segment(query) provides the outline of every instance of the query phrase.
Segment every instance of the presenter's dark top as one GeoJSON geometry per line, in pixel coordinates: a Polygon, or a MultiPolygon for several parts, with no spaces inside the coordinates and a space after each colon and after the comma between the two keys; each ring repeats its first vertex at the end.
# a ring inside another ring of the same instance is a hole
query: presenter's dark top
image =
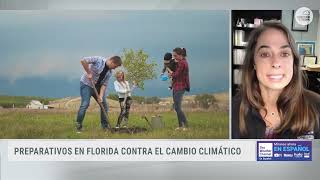
{"type": "MultiPolygon", "coordinates": [[[[266,137],[266,129],[267,131],[266,125],[258,110],[254,108],[249,108],[246,118],[247,136],[240,135],[239,122],[239,113],[241,98],[239,94],[233,97],[232,104],[232,139],[262,139],[266,137]]],[[[289,129],[282,132],[281,134],[278,134],[274,137],[281,139],[295,139],[299,138],[304,139],[320,139],[320,129],[319,127],[320,119],[319,118],[315,124],[313,132],[308,132],[303,135],[297,136],[289,129]]],[[[308,90],[305,90],[306,97],[309,103],[308,105],[316,107],[316,112],[318,113],[318,117],[320,118],[320,95],[315,93],[308,90]]]]}

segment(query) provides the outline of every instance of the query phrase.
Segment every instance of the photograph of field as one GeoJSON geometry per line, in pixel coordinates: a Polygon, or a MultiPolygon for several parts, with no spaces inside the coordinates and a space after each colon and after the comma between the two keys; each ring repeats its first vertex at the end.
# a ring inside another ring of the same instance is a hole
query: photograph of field
{"type": "Polygon", "coordinates": [[[13,11],[0,12],[0,58],[1,62],[0,71],[0,138],[13,139],[29,138],[34,139],[106,139],[122,138],[161,139],[229,139],[229,55],[228,51],[229,39],[229,12],[221,10],[211,11],[138,11],[102,11],[13,11]],[[90,106],[83,111],[85,115],[80,117],[81,102],[83,98],[83,87],[87,88],[93,83],[97,83],[99,78],[101,84],[107,82],[105,93],[109,107],[106,112],[110,126],[105,126],[100,120],[100,105],[91,97],[90,106]],[[128,118],[122,117],[128,124],[123,123],[118,126],[118,117],[120,113],[120,94],[114,83],[119,82],[117,74],[120,70],[124,73],[123,82],[128,81],[131,87],[136,84],[134,90],[126,88],[126,99],[130,91],[132,100],[128,118]],[[178,83],[178,73],[174,76],[175,70],[166,69],[166,54],[171,54],[169,61],[174,62],[175,69],[184,68],[180,73],[180,79],[178,83]],[[93,66],[100,62],[102,68],[94,74],[93,81],[86,80],[93,71],[93,66]],[[111,57],[118,57],[122,59],[121,65],[112,67],[109,63],[111,57]],[[175,96],[181,83],[183,84],[179,98],[175,96]],[[181,114],[181,110],[185,115],[186,122],[181,114]],[[106,74],[102,75],[104,69],[106,74]]]}
{"type": "MultiPolygon", "coordinates": [[[[161,138],[166,139],[194,138],[207,139],[213,138],[220,139],[228,138],[228,93],[213,94],[216,98],[216,103],[207,108],[202,108],[199,104],[193,105],[184,104],[186,115],[189,119],[191,127],[189,131],[183,132],[174,130],[176,122],[176,114],[171,108],[169,104],[165,104],[169,99],[163,98],[160,103],[165,105],[154,104],[142,105],[133,105],[132,112],[129,121],[129,127],[135,127],[146,128],[146,131],[134,134],[123,132],[117,132],[113,133],[104,131],[100,128],[99,123],[100,114],[97,103],[92,100],[92,104],[86,116],[83,133],[79,134],[75,133],[75,124],[74,120],[76,115],[76,110],[79,105],[79,98],[73,98],[57,99],[48,104],[51,107],[58,107],[53,109],[42,109],[10,108],[0,108],[0,138],[6,138],[10,139],[15,138],[38,138],[42,139],[63,138],[81,139],[120,138],[145,138],[157,139],[161,138]],[[164,124],[163,128],[153,128],[149,126],[145,119],[141,117],[146,114],[150,122],[153,115],[161,115],[164,124]]],[[[109,113],[111,124],[115,125],[119,110],[118,102],[110,99],[108,100],[111,113],[109,113]]],[[[195,98],[191,96],[184,99],[191,101],[195,98]]],[[[22,102],[26,98],[16,97],[17,102],[20,98],[22,102]]]]}

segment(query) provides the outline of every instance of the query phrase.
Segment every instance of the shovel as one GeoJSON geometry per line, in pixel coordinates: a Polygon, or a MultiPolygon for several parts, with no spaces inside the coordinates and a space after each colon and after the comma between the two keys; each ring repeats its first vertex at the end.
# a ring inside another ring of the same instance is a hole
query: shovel
{"type": "Polygon", "coordinates": [[[97,90],[95,86],[95,83],[92,79],[91,81],[93,88],[95,94],[97,98],[96,100],[104,114],[107,119],[107,129],[111,131],[110,132],[114,133],[113,132],[112,126],[111,128],[109,121],[108,123],[108,116],[104,107],[101,101],[100,103],[98,100],[99,95],[97,90]]]}

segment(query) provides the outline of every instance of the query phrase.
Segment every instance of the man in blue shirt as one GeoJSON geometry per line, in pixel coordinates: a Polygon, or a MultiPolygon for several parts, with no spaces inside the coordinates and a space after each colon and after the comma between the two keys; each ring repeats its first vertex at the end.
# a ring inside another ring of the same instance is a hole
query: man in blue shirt
{"type": "MultiPolygon", "coordinates": [[[[122,59],[118,56],[114,56],[108,59],[104,57],[98,56],[94,56],[90,57],[85,57],[80,61],[85,71],[81,78],[80,82],[80,86],[81,104],[78,112],[77,119],[77,130],[79,133],[82,129],[82,126],[86,111],[89,106],[91,95],[97,101],[103,105],[106,111],[108,111],[108,107],[105,96],[105,92],[107,88],[110,77],[112,76],[113,70],[122,64],[122,59]],[[92,82],[93,80],[99,94],[98,97],[95,94],[92,82]]],[[[107,129],[108,125],[108,117],[105,116],[101,108],[101,125],[103,129],[107,129]]]]}

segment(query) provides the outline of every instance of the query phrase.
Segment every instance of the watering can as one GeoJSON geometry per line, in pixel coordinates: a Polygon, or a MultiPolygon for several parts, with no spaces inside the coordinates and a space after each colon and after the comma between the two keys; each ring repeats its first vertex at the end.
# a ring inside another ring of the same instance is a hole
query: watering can
{"type": "Polygon", "coordinates": [[[157,129],[164,128],[165,124],[164,126],[164,123],[162,119],[162,116],[158,115],[156,116],[152,116],[151,119],[151,125],[153,129],[157,129]]]}

